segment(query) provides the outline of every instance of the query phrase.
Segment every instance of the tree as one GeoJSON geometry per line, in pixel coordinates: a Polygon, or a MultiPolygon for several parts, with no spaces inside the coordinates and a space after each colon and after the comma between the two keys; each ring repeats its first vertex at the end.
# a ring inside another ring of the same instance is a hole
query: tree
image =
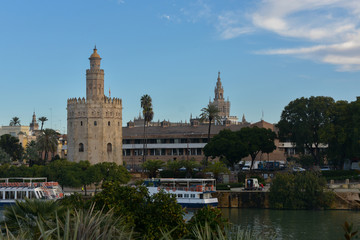
{"type": "Polygon", "coordinates": [[[287,209],[313,209],[328,208],[331,204],[333,200],[333,193],[331,192],[325,191],[326,187],[326,182],[324,178],[320,177],[314,172],[307,171],[303,173],[291,174],[277,174],[271,186],[269,196],[270,206],[274,208],[287,209]]]}
{"type": "Polygon", "coordinates": [[[30,168],[33,164],[38,163],[39,159],[40,160],[39,154],[39,150],[38,149],[35,141],[32,141],[28,143],[25,150],[24,159],[25,159],[28,161],[30,168]]]}
{"type": "Polygon", "coordinates": [[[49,120],[44,116],[40,117],[38,119],[41,123],[41,132],[43,130],[43,126],[46,120],[47,121],[49,120]]]}
{"type": "Polygon", "coordinates": [[[212,158],[219,157],[222,162],[226,163],[227,166],[234,168],[234,164],[238,163],[242,158],[249,155],[246,145],[242,141],[237,133],[232,131],[228,129],[224,129],[212,138],[208,144],[206,144],[203,150],[206,157],[212,156],[212,158]]]}
{"type": "Polygon", "coordinates": [[[55,130],[51,129],[46,129],[41,132],[37,139],[37,143],[38,149],[42,152],[40,153],[44,153],[43,156],[44,156],[43,160],[47,161],[49,153],[51,153],[53,156],[55,152],[56,152],[58,144],[58,134],[55,130]]]}
{"type": "Polygon", "coordinates": [[[200,164],[193,158],[189,159],[191,160],[184,160],[180,161],[181,166],[185,168],[186,174],[186,178],[191,178],[193,174],[195,168],[201,167],[200,166],[200,164]]]}
{"type": "Polygon", "coordinates": [[[141,106],[143,110],[144,126],[144,134],[143,153],[143,162],[144,164],[146,160],[147,150],[147,143],[146,132],[146,128],[151,121],[152,121],[154,114],[152,106],[152,100],[150,96],[146,94],[141,97],[141,106]]]}
{"type": "MultiPolygon", "coordinates": [[[[36,199],[25,199],[25,201],[17,201],[15,205],[7,207],[3,213],[5,217],[4,222],[10,231],[14,233],[21,230],[33,236],[25,239],[38,239],[40,234],[36,221],[41,219],[45,221],[51,225],[50,220],[55,220],[57,217],[62,218],[67,209],[59,204],[59,202],[51,201],[44,201],[36,199]]],[[[55,227],[55,223],[51,226],[55,227]]]]}
{"type": "Polygon", "coordinates": [[[212,172],[214,174],[214,178],[218,181],[219,181],[219,175],[222,173],[228,173],[230,172],[224,163],[220,161],[216,161],[212,163],[211,163],[206,167],[204,171],[207,172],[212,172]]]}
{"type": "Polygon", "coordinates": [[[319,164],[321,161],[321,155],[320,148],[322,144],[327,144],[326,139],[326,130],[330,122],[330,114],[332,113],[334,106],[334,102],[333,98],[320,96],[316,97],[307,98],[303,97],[290,102],[284,109],[278,124],[280,140],[284,141],[288,140],[295,144],[296,148],[299,152],[305,153],[305,149],[308,150],[311,155],[314,159],[314,164],[319,164]]]}
{"type": "Polygon", "coordinates": [[[122,186],[117,182],[107,182],[103,184],[101,192],[94,196],[94,200],[98,209],[104,208],[105,211],[113,209],[115,216],[123,216],[128,224],[133,227],[135,232],[139,233],[142,239],[162,239],[162,232],[166,232],[172,230],[169,234],[175,239],[181,239],[187,232],[184,218],[185,210],[178,204],[174,195],[166,193],[162,191],[156,194],[150,196],[146,187],[142,186],[136,187],[122,186]]]}
{"type": "Polygon", "coordinates": [[[236,133],[240,136],[241,142],[245,143],[246,148],[248,153],[251,157],[251,162],[250,171],[253,167],[253,165],[257,155],[261,152],[262,153],[269,153],[273,152],[276,148],[274,142],[276,135],[272,130],[263,128],[254,127],[250,128],[251,127],[246,127],[241,129],[236,133]]]}
{"type": "Polygon", "coordinates": [[[17,117],[13,117],[11,120],[9,125],[12,126],[21,126],[20,121],[21,120],[17,117]]]}
{"type": "Polygon", "coordinates": [[[0,149],[0,164],[8,163],[11,162],[11,158],[9,154],[5,152],[1,147],[0,149]]]}
{"type": "Polygon", "coordinates": [[[147,160],[144,164],[143,162],[142,166],[144,170],[148,170],[148,177],[151,178],[156,177],[158,169],[164,166],[164,162],[160,160],[156,159],[154,160],[147,160]]]}
{"type": "MultiPolygon", "coordinates": [[[[215,122],[220,122],[219,110],[215,104],[211,103],[209,103],[207,107],[202,109],[201,110],[200,118],[202,122],[206,121],[207,120],[209,125],[208,126],[208,136],[207,143],[211,142],[210,141],[211,126],[213,120],[215,122]]],[[[207,158],[206,156],[205,165],[207,165],[207,158]]]]}
{"type": "Polygon", "coordinates": [[[23,149],[23,148],[19,143],[19,139],[10,135],[11,134],[5,134],[0,137],[0,148],[2,148],[6,153],[10,155],[11,159],[11,161],[20,160],[22,159],[23,149]]]}

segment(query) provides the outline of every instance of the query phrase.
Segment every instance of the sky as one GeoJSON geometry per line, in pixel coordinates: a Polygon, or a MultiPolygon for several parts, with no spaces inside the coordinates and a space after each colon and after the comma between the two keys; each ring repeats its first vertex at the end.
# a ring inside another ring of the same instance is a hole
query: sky
{"type": "Polygon", "coordinates": [[[22,125],[29,125],[35,110],[37,117],[45,116],[49,119],[44,126],[66,132],[66,107],[68,98],[85,97],[86,71],[89,67],[89,59],[95,44],[102,59],[101,67],[105,72],[105,94],[121,98],[123,103],[123,125],[141,113],[140,100],[142,95],[149,94],[153,99],[154,120],[169,120],[173,122],[189,122],[190,115],[197,117],[213,97],[218,71],[220,71],[225,97],[231,101],[231,115],[241,119],[244,113],[247,121],[254,123],[262,119],[271,123],[279,122],[282,110],[289,102],[301,97],[320,96],[329,96],[337,100],[355,101],[360,94],[360,5],[358,0],[195,0],[92,0],[62,1],[40,0],[34,1],[22,0],[0,1],[0,45],[1,49],[0,66],[0,125],[8,125],[12,117],[19,117],[22,125]]]}

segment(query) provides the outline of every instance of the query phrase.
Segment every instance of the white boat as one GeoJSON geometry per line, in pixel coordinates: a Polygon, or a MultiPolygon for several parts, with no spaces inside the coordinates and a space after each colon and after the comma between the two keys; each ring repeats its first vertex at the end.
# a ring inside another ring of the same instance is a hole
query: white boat
{"type": "Polygon", "coordinates": [[[150,195],[152,195],[161,191],[165,191],[166,193],[170,193],[175,195],[178,203],[184,207],[191,208],[201,208],[208,205],[213,206],[218,206],[218,198],[212,197],[212,193],[216,192],[216,183],[215,179],[184,179],[160,178],[162,179],[145,180],[144,185],[148,188],[150,195]]]}
{"type": "Polygon", "coordinates": [[[26,198],[31,199],[56,200],[64,197],[64,194],[61,188],[57,182],[48,182],[46,178],[0,178],[0,208],[11,204],[15,204],[16,201],[24,201],[26,198]]]}

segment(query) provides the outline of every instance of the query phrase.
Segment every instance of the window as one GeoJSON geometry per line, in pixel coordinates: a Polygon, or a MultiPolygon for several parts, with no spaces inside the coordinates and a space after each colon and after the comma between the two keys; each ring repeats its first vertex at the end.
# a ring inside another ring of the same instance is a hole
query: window
{"type": "Polygon", "coordinates": [[[83,126],[83,122],[81,120],[80,125],[83,126]]]}
{"type": "Polygon", "coordinates": [[[84,145],[85,144],[81,143],[79,145],[79,152],[84,152],[84,145]]]}
{"type": "Polygon", "coordinates": [[[191,196],[191,198],[195,198],[195,194],[190,194],[191,196]]]}
{"type": "Polygon", "coordinates": [[[182,194],[178,194],[178,198],[182,198],[184,196],[182,194]]]}
{"type": "Polygon", "coordinates": [[[112,125],[111,124],[109,120],[108,122],[108,126],[112,125]]]}
{"type": "Polygon", "coordinates": [[[94,121],[94,126],[97,126],[97,121],[94,121]]]}
{"type": "Polygon", "coordinates": [[[189,198],[189,194],[184,194],[184,198],[189,198]]]}
{"type": "Polygon", "coordinates": [[[110,152],[112,152],[112,145],[113,144],[109,143],[107,145],[107,150],[108,154],[110,152]]]}
{"type": "Polygon", "coordinates": [[[118,126],[120,126],[120,122],[118,122],[118,126]]]}

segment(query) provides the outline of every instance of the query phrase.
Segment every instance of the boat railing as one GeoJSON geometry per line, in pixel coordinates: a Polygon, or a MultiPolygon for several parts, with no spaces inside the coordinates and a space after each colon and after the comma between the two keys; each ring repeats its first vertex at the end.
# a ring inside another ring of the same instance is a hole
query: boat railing
{"type": "Polygon", "coordinates": [[[179,187],[163,186],[159,186],[158,188],[159,192],[161,189],[168,191],[168,192],[171,191],[175,192],[176,191],[182,191],[199,192],[213,192],[214,190],[214,185],[208,186],[203,187],[202,185],[196,185],[198,186],[188,187],[179,187]]]}
{"type": "Polygon", "coordinates": [[[2,182],[1,184],[0,182],[0,187],[9,187],[13,188],[26,187],[30,188],[43,187],[51,188],[54,186],[58,186],[58,183],[56,182],[20,182],[2,182]]]}

